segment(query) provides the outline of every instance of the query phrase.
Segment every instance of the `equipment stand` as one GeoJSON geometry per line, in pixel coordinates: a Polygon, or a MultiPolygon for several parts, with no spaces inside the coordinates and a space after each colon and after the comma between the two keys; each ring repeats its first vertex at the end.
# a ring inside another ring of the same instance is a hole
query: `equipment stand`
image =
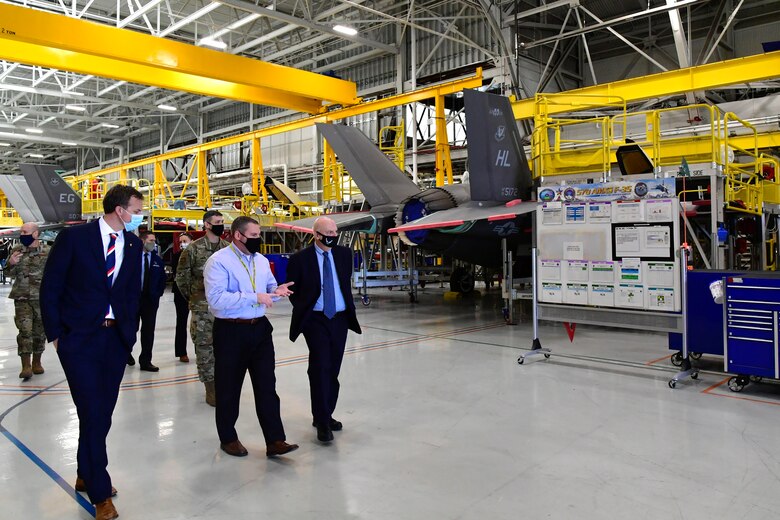
{"type": "Polygon", "coordinates": [[[508,325],[515,325],[514,312],[513,289],[514,285],[513,274],[513,258],[512,251],[508,249],[507,239],[503,237],[501,241],[502,247],[503,269],[503,277],[502,290],[504,298],[504,305],[503,312],[505,320],[508,325]]]}
{"type": "Polygon", "coordinates": [[[682,370],[669,380],[668,386],[673,389],[676,387],[677,382],[687,379],[697,379],[699,374],[698,369],[692,368],[688,348],[688,331],[687,316],[688,312],[687,305],[687,275],[688,245],[684,243],[680,250],[681,262],[681,301],[682,323],[682,362],[681,366],[682,370]]]}
{"type": "Polygon", "coordinates": [[[542,355],[547,359],[551,356],[551,350],[547,348],[543,348],[539,339],[538,326],[538,291],[539,279],[537,273],[537,259],[538,251],[535,246],[532,250],[532,312],[533,336],[531,351],[521,355],[517,360],[518,364],[524,364],[525,360],[542,355]]]}

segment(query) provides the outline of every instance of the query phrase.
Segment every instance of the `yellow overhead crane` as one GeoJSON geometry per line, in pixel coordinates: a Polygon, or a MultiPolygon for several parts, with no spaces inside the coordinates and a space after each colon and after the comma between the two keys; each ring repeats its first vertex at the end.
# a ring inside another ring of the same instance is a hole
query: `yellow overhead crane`
{"type": "Polygon", "coordinates": [[[323,102],[350,105],[359,102],[355,83],[315,73],[213,50],[133,31],[0,2],[0,59],[32,65],[46,67],[198,94],[291,109],[312,114],[323,110],[323,102]]]}
{"type": "MultiPolygon", "coordinates": [[[[207,170],[208,152],[225,146],[247,142],[251,142],[251,184],[257,204],[268,204],[268,194],[266,190],[261,151],[261,139],[321,123],[333,122],[357,115],[381,110],[434,98],[437,104],[443,105],[444,96],[456,93],[468,88],[482,87],[482,69],[478,68],[475,74],[469,77],[375,100],[348,107],[328,111],[323,113],[190,147],[180,148],[163,154],[67,178],[74,188],[82,194],[82,206],[84,214],[99,213],[102,196],[112,183],[126,183],[132,180],[129,174],[130,170],[150,165],[154,167],[154,183],[142,182],[140,186],[149,193],[147,204],[154,217],[187,218],[196,220],[203,212],[174,209],[178,201],[184,201],[190,188],[196,187],[196,195],[192,203],[202,208],[214,206],[215,201],[210,192],[207,170]],[[186,180],[176,183],[167,180],[164,174],[167,160],[191,158],[186,180]]],[[[445,125],[437,125],[437,154],[448,142],[445,125]]],[[[337,179],[326,179],[325,182],[335,182],[337,179]]],[[[437,165],[444,162],[437,157],[437,165]]],[[[441,176],[437,167],[437,180],[441,176]]],[[[247,205],[243,210],[251,211],[247,205]]],[[[326,156],[329,149],[326,142],[326,156]]]]}

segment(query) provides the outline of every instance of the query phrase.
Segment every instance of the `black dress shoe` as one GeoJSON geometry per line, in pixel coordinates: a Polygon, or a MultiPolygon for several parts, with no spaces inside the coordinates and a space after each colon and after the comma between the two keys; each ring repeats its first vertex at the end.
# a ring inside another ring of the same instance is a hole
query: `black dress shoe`
{"type": "Polygon", "coordinates": [[[331,429],[330,428],[318,426],[317,429],[317,438],[320,442],[327,443],[333,441],[334,437],[331,429]]]}
{"type": "MultiPolygon", "coordinates": [[[[340,431],[343,429],[343,425],[341,422],[331,418],[329,422],[329,424],[330,430],[335,431],[340,431]]],[[[313,420],[312,426],[316,428],[320,427],[319,426],[317,422],[313,420]]]]}
{"type": "Polygon", "coordinates": [[[231,456],[242,457],[246,456],[249,453],[246,449],[238,439],[229,443],[222,443],[220,446],[223,451],[231,456]]]}
{"type": "Polygon", "coordinates": [[[147,364],[149,365],[141,365],[139,369],[143,371],[158,372],[160,368],[152,364],[147,364]]]}
{"type": "Polygon", "coordinates": [[[128,357],[127,361],[127,365],[129,366],[133,366],[137,363],[131,354],[128,357]]]}

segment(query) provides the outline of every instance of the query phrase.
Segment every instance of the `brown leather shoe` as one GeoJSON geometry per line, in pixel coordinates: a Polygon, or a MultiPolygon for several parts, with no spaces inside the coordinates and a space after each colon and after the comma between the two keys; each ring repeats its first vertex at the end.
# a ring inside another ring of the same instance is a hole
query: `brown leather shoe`
{"type": "Polygon", "coordinates": [[[248,451],[246,449],[238,439],[229,443],[222,443],[220,446],[223,451],[228,454],[232,456],[241,457],[248,455],[248,451]]]}
{"type": "Polygon", "coordinates": [[[109,498],[95,505],[96,512],[95,513],[95,520],[112,520],[118,518],[118,513],[113,504],[111,498],[109,498]]]}
{"type": "Polygon", "coordinates": [[[279,455],[283,455],[293,451],[300,447],[296,444],[289,444],[284,441],[276,441],[272,443],[267,445],[267,457],[273,457],[279,455]]]}
{"type": "Polygon", "coordinates": [[[183,363],[189,363],[189,357],[186,355],[184,355],[179,357],[179,361],[183,363]]]}
{"type": "MultiPolygon", "coordinates": [[[[77,477],[76,482],[74,488],[77,492],[87,492],[87,489],[85,483],[81,478],[77,477]]],[[[112,486],[111,491],[111,497],[115,497],[117,494],[117,492],[116,488],[112,486]]]]}

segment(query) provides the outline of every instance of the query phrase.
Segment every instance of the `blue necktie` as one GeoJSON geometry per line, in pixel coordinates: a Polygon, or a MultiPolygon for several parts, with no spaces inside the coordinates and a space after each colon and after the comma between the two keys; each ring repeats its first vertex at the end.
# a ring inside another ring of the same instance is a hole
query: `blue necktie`
{"type": "MultiPolygon", "coordinates": [[[[115,253],[116,239],[118,235],[117,233],[110,233],[110,238],[106,253],[106,266],[107,278],[106,278],[109,289],[112,287],[116,261],[115,253]]],[[[110,303],[106,313],[107,318],[110,314],[110,303]]]]}
{"type": "Polygon", "coordinates": [[[329,256],[328,252],[323,252],[323,312],[327,318],[332,319],[336,313],[335,292],[329,256]]]}

